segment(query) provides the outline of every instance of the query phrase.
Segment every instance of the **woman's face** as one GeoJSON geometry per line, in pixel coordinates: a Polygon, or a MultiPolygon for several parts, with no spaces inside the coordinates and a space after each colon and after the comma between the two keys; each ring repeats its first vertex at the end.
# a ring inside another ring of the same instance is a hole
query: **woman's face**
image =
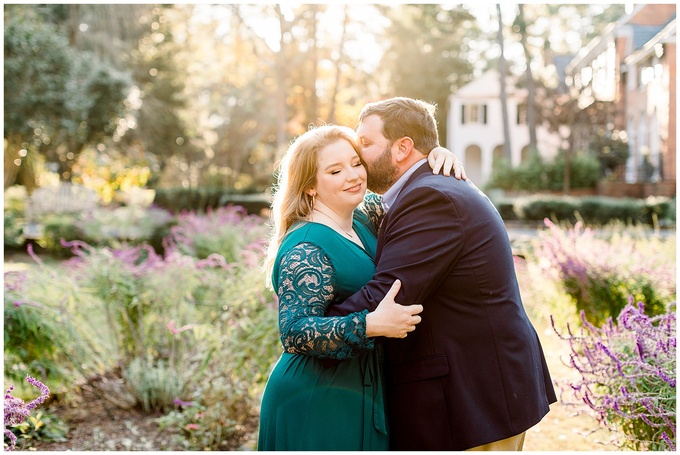
{"type": "Polygon", "coordinates": [[[335,211],[341,211],[352,210],[363,201],[366,190],[367,173],[365,168],[352,145],[347,140],[339,140],[321,149],[318,154],[318,165],[315,189],[316,193],[315,198],[335,211]]]}

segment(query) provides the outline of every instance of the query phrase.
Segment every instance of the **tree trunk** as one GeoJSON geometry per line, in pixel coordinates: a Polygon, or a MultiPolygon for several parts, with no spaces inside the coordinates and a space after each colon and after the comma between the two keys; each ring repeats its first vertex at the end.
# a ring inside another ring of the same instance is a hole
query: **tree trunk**
{"type": "Polygon", "coordinates": [[[315,124],[319,116],[317,88],[316,83],[318,79],[318,46],[317,41],[318,19],[318,13],[319,9],[318,5],[310,5],[312,17],[312,21],[310,33],[312,41],[312,46],[310,50],[311,69],[310,82],[309,118],[309,122],[315,124]]]}
{"type": "Polygon", "coordinates": [[[500,98],[502,110],[504,136],[503,151],[503,156],[511,166],[512,161],[508,110],[507,106],[506,77],[507,73],[505,57],[504,56],[504,43],[502,17],[500,4],[497,4],[498,24],[498,35],[497,37],[500,48],[499,64],[500,82],[500,98]]]}
{"type": "Polygon", "coordinates": [[[342,31],[340,42],[338,46],[338,59],[336,60],[334,84],[333,91],[329,101],[330,101],[329,115],[328,122],[332,124],[335,123],[335,119],[336,101],[339,90],[341,70],[341,66],[344,59],[344,45],[346,38],[346,31],[348,23],[348,6],[345,4],[343,11],[344,15],[342,31]]]}
{"type": "Polygon", "coordinates": [[[70,20],[69,29],[69,43],[72,48],[76,48],[77,44],[77,38],[79,30],[79,21],[80,23],[79,14],[79,9],[80,5],[76,4],[70,4],[69,7],[69,22],[70,20]]]}
{"type": "Polygon", "coordinates": [[[280,46],[278,54],[276,57],[276,76],[277,80],[276,99],[276,106],[278,122],[276,145],[277,153],[276,159],[280,158],[285,151],[288,143],[287,130],[288,117],[286,94],[286,86],[287,78],[285,50],[287,47],[285,39],[285,35],[288,31],[288,25],[281,10],[280,5],[276,5],[275,9],[279,19],[280,29],[280,46]]]}
{"type": "Polygon", "coordinates": [[[524,53],[527,67],[525,72],[528,93],[527,104],[527,122],[529,130],[529,146],[532,154],[537,152],[536,117],[536,89],[531,67],[531,57],[528,46],[526,24],[524,16],[524,4],[518,4],[519,14],[518,20],[520,29],[520,38],[524,53]]]}

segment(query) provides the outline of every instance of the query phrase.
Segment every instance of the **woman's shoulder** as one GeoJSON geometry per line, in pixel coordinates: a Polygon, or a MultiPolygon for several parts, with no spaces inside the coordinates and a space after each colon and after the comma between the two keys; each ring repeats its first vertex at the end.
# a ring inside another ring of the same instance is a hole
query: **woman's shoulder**
{"type": "Polygon", "coordinates": [[[324,225],[317,223],[305,221],[301,221],[293,225],[282,241],[279,251],[279,255],[288,250],[302,243],[313,245],[327,253],[331,253],[337,245],[337,236],[333,230],[324,225]]]}

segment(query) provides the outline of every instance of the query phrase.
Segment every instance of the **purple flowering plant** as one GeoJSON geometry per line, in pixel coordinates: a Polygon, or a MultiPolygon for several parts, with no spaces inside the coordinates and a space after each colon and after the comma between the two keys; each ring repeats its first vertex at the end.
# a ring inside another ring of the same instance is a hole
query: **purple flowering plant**
{"type": "Polygon", "coordinates": [[[664,312],[666,303],[675,295],[675,238],[662,239],[657,236],[648,236],[631,229],[621,229],[610,232],[606,229],[596,231],[579,222],[569,229],[564,229],[545,219],[547,230],[541,232],[535,244],[534,253],[544,276],[559,284],[570,297],[577,311],[585,311],[592,322],[598,324],[604,323],[610,317],[615,318],[626,305],[631,294],[636,301],[645,301],[645,312],[651,316],[664,312]]]}
{"type": "Polygon", "coordinates": [[[553,328],[560,338],[569,342],[571,351],[568,365],[577,371],[581,378],[575,382],[563,382],[561,400],[564,404],[577,406],[585,403],[600,424],[624,436],[620,445],[636,450],[676,450],[676,329],[675,302],[669,305],[664,314],[652,317],[645,314],[643,302],[634,303],[632,298],[616,319],[616,323],[610,318],[598,328],[590,323],[582,310],[580,333],[574,334],[567,324],[567,336],[559,333],[551,316],[553,328]]]}
{"type": "Polygon", "coordinates": [[[27,376],[26,381],[40,390],[41,395],[28,403],[26,403],[20,398],[12,396],[14,385],[11,385],[5,394],[4,401],[4,435],[9,439],[9,443],[5,449],[7,451],[11,451],[16,447],[17,437],[8,427],[22,423],[24,419],[29,417],[32,411],[39,405],[43,403],[50,394],[49,388],[41,382],[34,378],[27,376]]]}
{"type": "Polygon", "coordinates": [[[239,206],[227,206],[209,210],[204,214],[185,212],[178,216],[177,224],[171,228],[170,233],[163,241],[166,251],[176,251],[200,259],[204,259],[215,253],[220,255],[229,263],[241,260],[241,254],[243,249],[250,245],[259,244],[260,249],[264,250],[263,242],[267,235],[269,229],[262,217],[254,215],[248,215],[244,208],[239,206]]]}

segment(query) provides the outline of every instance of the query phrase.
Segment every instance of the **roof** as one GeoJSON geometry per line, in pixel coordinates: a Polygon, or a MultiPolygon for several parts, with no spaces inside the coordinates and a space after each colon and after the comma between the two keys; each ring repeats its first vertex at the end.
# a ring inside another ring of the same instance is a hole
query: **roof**
{"type": "MultiPolygon", "coordinates": [[[[498,70],[494,69],[489,69],[478,78],[476,78],[452,94],[457,98],[500,98],[500,75],[498,70]]],[[[507,76],[507,82],[506,86],[508,95],[516,94],[515,83],[516,85],[517,77],[509,73],[507,76]]]]}
{"type": "Polygon", "coordinates": [[[664,27],[663,25],[654,25],[652,26],[648,25],[644,26],[640,25],[632,25],[633,36],[632,41],[632,51],[638,50],[642,47],[659,33],[664,27]]]}

